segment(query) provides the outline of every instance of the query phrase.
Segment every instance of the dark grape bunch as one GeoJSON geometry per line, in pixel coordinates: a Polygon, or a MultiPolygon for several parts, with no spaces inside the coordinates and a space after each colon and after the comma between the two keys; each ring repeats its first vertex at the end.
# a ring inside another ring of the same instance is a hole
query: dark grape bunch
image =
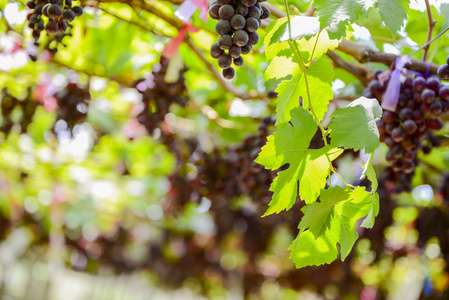
{"type": "Polygon", "coordinates": [[[88,88],[81,87],[75,83],[69,83],[65,88],[57,92],[54,96],[57,101],[58,106],[57,111],[57,120],[63,120],[67,123],[67,127],[72,130],[75,125],[80,124],[84,122],[87,116],[88,107],[90,99],[90,93],[88,88]]]}
{"type": "Polygon", "coordinates": [[[26,133],[28,125],[31,124],[34,115],[38,104],[33,98],[32,88],[30,86],[27,91],[27,96],[23,99],[19,99],[14,96],[8,92],[7,88],[4,88],[1,93],[0,102],[1,117],[0,122],[0,131],[8,135],[11,131],[14,126],[20,126],[21,133],[26,133]],[[17,115],[20,111],[20,117],[18,120],[17,115]]]}
{"type": "MultiPolygon", "coordinates": [[[[382,118],[377,124],[380,135],[380,140],[389,147],[386,157],[387,162],[392,165],[386,169],[387,176],[386,180],[394,185],[393,191],[397,193],[410,191],[415,168],[419,163],[417,156],[418,150],[428,155],[432,148],[441,145],[441,141],[432,133],[443,128],[443,122],[438,116],[449,111],[449,88],[441,84],[438,76],[431,76],[426,78],[422,76],[407,77],[401,85],[397,107],[395,111],[384,110],[382,118]]],[[[384,93],[388,85],[388,79],[383,86],[379,80],[380,69],[373,72],[373,79],[364,92],[364,96],[377,99],[381,102],[384,93]]]]}
{"type": "Polygon", "coordinates": [[[72,6],[72,0],[30,0],[27,4],[27,6],[34,11],[28,15],[28,25],[33,31],[33,37],[37,43],[41,33],[44,29],[49,35],[60,33],[65,33],[68,27],[68,23],[72,22],[77,17],[81,16],[83,13],[82,7],[78,6],[72,6]]]}
{"type": "Polygon", "coordinates": [[[271,13],[268,8],[259,4],[268,0],[214,0],[209,9],[209,14],[212,19],[218,20],[215,29],[220,36],[217,42],[211,46],[210,54],[213,58],[218,60],[219,67],[223,69],[222,73],[224,77],[229,80],[235,78],[235,70],[231,66],[233,62],[235,66],[242,66],[244,62],[241,54],[249,54],[253,46],[259,42],[259,36],[257,31],[261,24],[261,20],[269,17],[271,13]]]}
{"type": "Polygon", "coordinates": [[[169,60],[165,58],[161,58],[160,63],[155,68],[150,78],[138,80],[134,85],[138,91],[143,95],[142,100],[144,107],[137,117],[139,123],[144,125],[147,131],[152,134],[160,125],[165,120],[165,116],[169,113],[170,106],[175,103],[185,107],[188,99],[186,89],[184,74],[188,69],[184,68],[179,71],[179,78],[177,82],[173,83],[169,83],[165,81],[165,77],[169,64],[169,60]]]}
{"type": "Polygon", "coordinates": [[[221,155],[217,148],[213,153],[208,154],[203,152],[195,153],[197,159],[193,161],[198,170],[198,180],[201,184],[199,194],[212,200],[228,200],[245,194],[250,196],[254,201],[263,205],[267,205],[271,198],[272,193],[269,190],[270,186],[276,175],[276,172],[264,169],[263,166],[254,162],[262,146],[265,145],[269,131],[269,127],[275,123],[271,117],[263,118],[258,130],[258,134],[245,138],[241,145],[234,147],[228,149],[226,155],[221,155]]]}

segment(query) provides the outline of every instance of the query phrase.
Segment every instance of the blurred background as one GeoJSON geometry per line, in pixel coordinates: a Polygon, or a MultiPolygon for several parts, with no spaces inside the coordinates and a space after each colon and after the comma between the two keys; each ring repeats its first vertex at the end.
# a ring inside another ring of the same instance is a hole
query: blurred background
{"type": "MultiPolygon", "coordinates": [[[[229,85],[216,77],[218,68],[207,52],[216,38],[213,33],[215,22],[204,23],[195,12],[192,24],[201,29],[182,44],[176,57],[169,61],[160,56],[165,44],[178,34],[179,24],[173,16],[181,1],[147,1],[137,10],[124,3],[106,1],[73,1],[84,6],[84,14],[73,22],[66,33],[48,37],[42,33],[37,43],[26,23],[29,10],[22,1],[0,1],[0,299],[5,300],[247,299],[449,299],[449,190],[448,125],[436,134],[432,152],[419,157],[421,161],[408,193],[402,193],[384,182],[386,146],[382,144],[372,159],[379,177],[380,213],[372,230],[358,229],[359,239],[345,262],[338,260],[329,265],[296,270],[287,249],[297,234],[303,204],[300,200],[290,211],[262,218],[271,197],[269,187],[276,174],[252,162],[274,128],[275,82],[264,82],[263,75],[266,66],[263,45],[264,30],[260,30],[261,40],[237,72],[236,80],[229,85]]],[[[353,26],[352,40],[389,53],[410,53],[425,41],[428,24],[422,1],[412,2],[406,27],[395,39],[381,23],[377,10],[353,26]]],[[[363,84],[345,70],[336,67],[336,79],[333,84],[335,97],[330,106],[331,111],[362,95],[363,84]]],[[[338,170],[348,182],[358,183],[366,155],[347,151],[337,161],[338,170]]],[[[449,51],[449,39],[443,37],[430,47],[429,60],[442,65],[449,51]]],[[[447,27],[447,5],[431,1],[436,22],[435,33],[447,27]]],[[[384,65],[370,63],[362,66],[369,72],[378,68],[387,69],[384,65]]],[[[307,1],[293,1],[298,11],[307,11],[307,1]]],[[[312,147],[321,147],[319,134],[312,141],[312,147]]],[[[271,0],[271,4],[282,10],[283,1],[271,0]]],[[[350,55],[339,53],[348,62],[357,63],[350,55]]]]}

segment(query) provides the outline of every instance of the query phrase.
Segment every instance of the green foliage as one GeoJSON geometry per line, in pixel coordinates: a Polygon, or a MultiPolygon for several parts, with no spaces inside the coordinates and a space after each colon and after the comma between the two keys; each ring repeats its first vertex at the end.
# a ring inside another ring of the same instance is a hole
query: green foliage
{"type": "Polygon", "coordinates": [[[344,261],[353,247],[358,235],[354,228],[358,219],[364,217],[372,207],[371,194],[367,192],[361,186],[353,190],[347,188],[335,187],[321,191],[320,202],[313,203],[306,206],[302,209],[304,216],[299,225],[300,233],[290,246],[292,260],[294,261],[297,268],[314,265],[319,265],[331,262],[337,258],[338,252],[336,246],[337,242],[340,246],[340,251],[341,259],[344,261]]]}
{"type": "Polygon", "coordinates": [[[299,182],[299,196],[307,203],[311,203],[315,201],[319,194],[319,192],[325,185],[330,166],[328,159],[333,160],[343,151],[336,149],[332,149],[328,146],[321,149],[308,149],[310,142],[316,131],[317,125],[311,114],[302,107],[298,107],[291,111],[291,124],[286,122],[278,124],[278,130],[274,135],[269,137],[267,145],[263,147],[256,161],[270,169],[275,170],[288,163],[290,168],[280,172],[274,181],[270,189],[274,192],[273,199],[268,210],[265,215],[279,212],[285,209],[290,209],[295,202],[298,192],[298,180],[299,182]]]}
{"type": "Polygon", "coordinates": [[[317,11],[320,21],[322,29],[326,28],[331,38],[336,38],[338,39],[346,35],[346,26],[353,22],[357,21],[359,17],[365,13],[368,9],[367,4],[371,1],[357,0],[315,0],[314,5],[317,11]]]}
{"type": "Polygon", "coordinates": [[[374,119],[382,116],[382,110],[376,99],[361,98],[351,103],[351,105],[343,109],[339,109],[334,112],[331,117],[333,117],[331,124],[329,126],[330,131],[330,136],[332,140],[332,145],[357,150],[365,148],[368,153],[372,152],[379,146],[379,133],[374,119]]]}
{"type": "Polygon", "coordinates": [[[409,3],[403,3],[406,1],[400,0],[378,0],[378,6],[382,20],[384,21],[387,27],[391,32],[394,38],[400,30],[404,23],[407,18],[407,12],[409,3]],[[404,5],[407,5],[407,7],[404,8],[404,5]]]}

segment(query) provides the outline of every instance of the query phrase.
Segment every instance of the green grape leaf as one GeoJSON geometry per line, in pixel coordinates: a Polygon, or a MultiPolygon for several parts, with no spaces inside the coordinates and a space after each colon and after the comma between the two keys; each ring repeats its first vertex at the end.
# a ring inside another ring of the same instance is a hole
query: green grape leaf
{"type": "Polygon", "coordinates": [[[314,0],[314,4],[322,29],[326,28],[331,38],[338,39],[346,35],[346,26],[353,22],[357,21],[359,17],[369,9],[371,1],[365,0],[314,0]]]}
{"type": "Polygon", "coordinates": [[[366,192],[364,187],[357,187],[353,190],[345,188],[337,187],[321,190],[320,198],[320,202],[315,202],[306,206],[302,209],[304,216],[299,225],[300,232],[289,248],[292,251],[290,257],[294,262],[297,268],[314,265],[320,265],[334,261],[338,257],[337,242],[340,246],[340,253],[342,261],[347,257],[358,237],[355,227],[357,221],[361,218],[367,215],[372,205],[370,193],[366,192]]]}
{"type": "MultiPolygon", "coordinates": [[[[311,100],[314,111],[318,119],[322,120],[327,112],[329,103],[333,98],[332,82],[335,76],[334,69],[329,59],[322,57],[313,63],[306,71],[311,100]]],[[[303,106],[310,109],[307,99],[307,93],[305,80],[302,80],[300,93],[303,98],[303,106]]]]}
{"type": "MultiPolygon", "coordinates": [[[[387,28],[391,31],[394,38],[397,34],[401,28],[404,24],[404,22],[407,18],[407,13],[403,6],[403,0],[378,0],[378,7],[380,11],[380,15],[382,20],[385,24],[387,28]]],[[[409,3],[409,1],[406,2],[409,3]]]]}
{"type": "Polygon", "coordinates": [[[320,26],[319,21],[317,17],[301,16],[295,16],[290,19],[291,37],[290,35],[288,23],[288,18],[286,17],[278,19],[267,26],[266,31],[267,33],[264,39],[264,42],[267,47],[273,44],[278,42],[282,42],[290,40],[295,40],[299,39],[306,38],[316,35],[320,30],[320,26]]]}
{"type": "Polygon", "coordinates": [[[282,35],[279,40],[281,42],[291,40],[298,40],[304,38],[309,38],[317,34],[320,30],[320,25],[318,17],[302,16],[295,16],[290,19],[291,27],[291,37],[289,31],[288,22],[283,34],[282,35]]]}
{"type": "MultiPolygon", "coordinates": [[[[314,36],[309,39],[303,38],[295,41],[299,47],[302,56],[304,61],[308,61],[311,53],[315,47],[314,58],[315,59],[322,57],[329,50],[334,50],[339,44],[341,40],[329,38],[329,35],[325,29],[318,34],[314,36]]],[[[284,42],[275,43],[266,47],[266,60],[268,61],[272,60],[275,56],[282,56],[291,57],[294,55],[290,49],[288,42],[284,40],[284,42]]]]}
{"type": "Polygon", "coordinates": [[[368,153],[372,152],[379,146],[379,134],[375,120],[375,118],[381,116],[382,109],[381,108],[377,101],[378,100],[361,97],[352,105],[345,108],[338,109],[330,116],[333,118],[329,126],[331,140],[331,144],[335,147],[339,146],[346,148],[351,148],[356,151],[365,148],[368,153]]]}
{"type": "Polygon", "coordinates": [[[364,168],[362,174],[360,178],[361,180],[365,178],[367,175],[367,178],[371,181],[372,185],[371,187],[372,191],[372,193],[376,192],[378,187],[378,183],[376,173],[371,163],[373,158],[374,153],[371,153],[369,158],[367,162],[361,166],[364,168]]]}
{"type": "Polygon", "coordinates": [[[371,229],[374,225],[374,223],[375,219],[379,213],[380,208],[379,203],[379,196],[376,192],[370,195],[370,197],[372,202],[371,207],[366,218],[365,218],[360,226],[366,228],[371,229]]]}
{"type": "Polygon", "coordinates": [[[301,71],[300,70],[298,64],[295,62],[293,62],[291,57],[279,56],[277,56],[273,58],[273,59],[270,63],[264,75],[265,76],[265,80],[274,79],[278,79],[283,78],[301,71]]]}
{"type": "Polygon", "coordinates": [[[444,20],[442,24],[442,27],[448,27],[449,25],[449,3],[441,3],[440,7],[441,13],[441,15],[444,15],[444,20]]]}
{"type": "Polygon", "coordinates": [[[319,36],[318,34],[309,39],[308,40],[304,38],[297,41],[298,46],[301,51],[307,53],[307,55],[303,55],[303,59],[308,62],[309,57],[315,47],[315,50],[313,58],[319,58],[325,54],[329,50],[333,50],[339,46],[340,40],[334,39],[329,38],[329,33],[325,29],[320,32],[319,36]],[[318,42],[317,40],[318,37],[318,42]]]}
{"type": "Polygon", "coordinates": [[[294,71],[293,76],[290,80],[284,80],[278,87],[276,91],[279,95],[277,102],[277,122],[280,123],[290,121],[290,113],[293,108],[300,106],[300,102],[299,98],[302,97],[303,104],[304,108],[310,108],[308,100],[308,95],[307,88],[308,86],[311,102],[315,113],[319,121],[323,119],[330,101],[333,97],[332,85],[331,83],[334,77],[334,72],[331,64],[329,60],[324,58],[320,58],[315,62],[306,70],[307,78],[307,85],[304,77],[299,68],[294,71]]]}
{"type": "Polygon", "coordinates": [[[342,149],[332,149],[328,146],[318,149],[308,149],[311,140],[317,129],[317,125],[311,114],[302,107],[298,107],[291,111],[291,124],[288,122],[278,124],[278,131],[268,138],[267,144],[263,147],[256,160],[256,162],[263,165],[268,169],[275,170],[288,163],[289,165],[288,169],[280,172],[271,185],[270,190],[274,192],[273,197],[268,210],[265,215],[277,213],[285,209],[290,209],[295,202],[298,194],[298,180],[299,182],[299,195],[307,203],[311,203],[317,199],[321,189],[326,185],[326,178],[330,170],[329,160],[334,160],[342,153],[342,149]]]}
{"type": "Polygon", "coordinates": [[[273,59],[274,57],[279,56],[291,57],[293,56],[293,52],[291,50],[288,42],[281,42],[279,43],[275,43],[269,46],[266,45],[266,51],[265,56],[266,54],[266,60],[269,61],[273,59]]]}

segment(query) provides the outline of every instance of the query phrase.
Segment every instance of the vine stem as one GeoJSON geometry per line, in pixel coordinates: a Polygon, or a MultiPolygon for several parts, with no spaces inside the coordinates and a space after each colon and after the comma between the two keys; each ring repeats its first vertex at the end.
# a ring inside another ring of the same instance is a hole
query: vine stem
{"type": "MultiPolygon", "coordinates": [[[[325,131],[316,115],[311,102],[311,97],[309,88],[308,84],[307,73],[306,71],[307,67],[301,55],[300,51],[296,42],[291,40],[291,24],[289,11],[288,6],[288,0],[284,0],[285,9],[286,9],[287,18],[289,33],[289,45],[296,59],[299,66],[304,77],[305,84],[307,93],[307,97],[309,108],[319,127],[322,133],[322,137],[326,147],[328,145],[326,137],[326,131],[325,131]]],[[[329,184],[332,188],[331,177],[331,171],[336,174],[336,175],[346,186],[354,188],[354,187],[346,182],[336,171],[333,167],[329,156],[326,152],[326,157],[329,163],[329,170],[328,174],[329,178],[329,184]]],[[[317,40],[313,52],[314,53],[319,36],[317,36],[317,40]]]]}
{"type": "Polygon", "coordinates": [[[421,50],[428,46],[434,41],[440,37],[449,30],[449,27],[446,28],[436,36],[414,51],[409,55],[410,57],[412,56],[421,50]]]}
{"type": "Polygon", "coordinates": [[[308,67],[312,62],[315,52],[317,45],[320,35],[321,31],[319,33],[318,31],[317,37],[315,42],[314,47],[312,51],[312,53],[308,62],[306,66],[308,67]]]}
{"type": "MultiPolygon", "coordinates": [[[[432,16],[431,8],[430,4],[428,0],[425,0],[426,8],[428,19],[429,24],[426,42],[426,44],[431,40],[433,28],[434,28],[435,23],[432,16]]],[[[430,44],[429,44],[424,47],[423,60],[425,61],[427,58],[429,47],[430,44]]]]}

